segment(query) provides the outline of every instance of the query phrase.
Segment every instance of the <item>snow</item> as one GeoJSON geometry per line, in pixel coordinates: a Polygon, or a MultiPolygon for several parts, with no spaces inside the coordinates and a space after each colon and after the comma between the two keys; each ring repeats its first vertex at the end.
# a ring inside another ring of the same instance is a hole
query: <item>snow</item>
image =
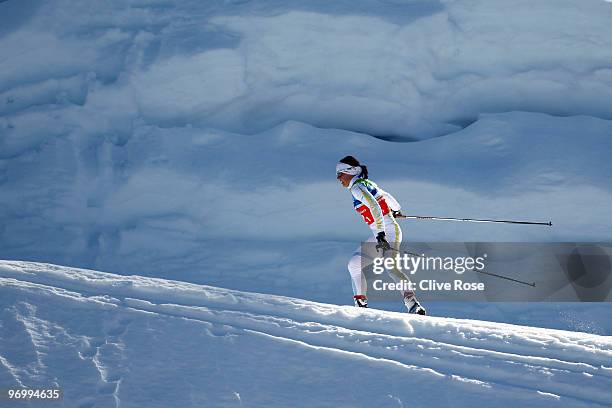
{"type": "Polygon", "coordinates": [[[403,221],[404,235],[408,241],[489,241],[542,241],[607,240],[610,236],[609,210],[612,197],[608,176],[612,170],[607,154],[612,148],[612,122],[590,117],[559,118],[539,113],[484,114],[478,122],[459,132],[417,143],[392,144],[366,135],[340,130],[323,130],[292,121],[253,137],[192,127],[165,129],[146,125],[117,142],[104,137],[91,146],[75,147],[84,140],[48,139],[40,153],[29,153],[7,162],[8,173],[0,200],[3,210],[1,258],[9,259],[42,260],[62,264],[96,268],[127,274],[145,274],[243,290],[294,296],[344,305],[352,300],[345,264],[360,240],[367,238],[369,232],[352,212],[350,199],[334,178],[333,164],[348,151],[358,154],[370,167],[374,180],[398,198],[407,214],[553,220],[554,228],[409,221],[403,221]]]}
{"type": "MultiPolygon", "coordinates": [[[[369,165],[374,180],[398,197],[407,213],[448,216],[553,220],[554,228],[404,221],[404,236],[411,241],[605,241],[612,237],[610,163],[612,124],[612,53],[611,6],[603,1],[507,1],[502,4],[483,1],[364,1],[309,2],[279,1],[91,1],[86,3],[64,0],[59,2],[4,1],[0,7],[0,257],[86,267],[126,274],[140,274],[342,304],[351,302],[345,263],[356,245],[370,233],[351,212],[350,201],[333,177],[334,162],[352,153],[369,165]]],[[[536,321],[557,328],[575,328],[585,315],[575,304],[536,321]]],[[[484,318],[519,319],[462,305],[484,318]]],[[[587,323],[592,332],[607,333],[608,321],[587,323]]],[[[459,313],[448,307],[443,313],[459,313]]]]}
{"type": "Polygon", "coordinates": [[[612,397],[608,386],[612,372],[612,342],[610,338],[591,334],[468,320],[419,316],[311,302],[293,298],[243,292],[143,276],[125,276],[46,264],[4,261],[0,263],[0,285],[2,308],[2,341],[0,345],[0,376],[3,384],[55,385],[62,388],[68,406],[254,406],[442,406],[452,402],[453,406],[493,405],[551,406],[606,406],[612,397]]]}
{"type": "MultiPolygon", "coordinates": [[[[7,21],[20,10],[20,24],[11,24],[0,40],[3,75],[0,90],[22,107],[68,103],[78,106],[82,124],[88,107],[99,101],[120,100],[132,108],[127,117],[166,127],[193,123],[241,133],[258,133],[292,119],[320,127],[345,129],[383,136],[420,139],[450,133],[478,119],[480,113],[518,110],[544,112],[555,115],[585,114],[611,119],[612,45],[610,24],[611,7],[603,1],[541,1],[535,6],[528,1],[514,0],[500,4],[483,1],[411,1],[321,2],[278,1],[230,3],[224,1],[198,2],[96,1],[85,6],[71,0],[63,0],[58,4],[26,2],[21,10],[9,1],[2,5],[7,21]],[[60,92],[49,90],[49,78],[73,81],[60,92]]],[[[115,105],[108,114],[116,119],[126,114],[115,105]]]]}
{"type": "Polygon", "coordinates": [[[337,159],[351,153],[367,164],[373,179],[398,198],[407,214],[553,221],[553,228],[457,223],[402,221],[405,241],[609,242],[612,237],[612,165],[608,155],[612,148],[612,5],[603,0],[504,0],[360,0],[314,1],[274,0],[94,0],[0,1],[0,254],[1,264],[0,384],[46,385],[58,380],[78,406],[246,406],[307,404],[311,406],[436,406],[484,404],[537,406],[609,404],[610,348],[611,321],[609,303],[553,303],[527,304],[431,302],[425,306],[434,317],[426,320],[398,314],[402,303],[372,305],[390,312],[349,309],[353,297],[345,262],[369,232],[352,211],[350,198],[333,177],[337,159]],[[113,275],[25,261],[111,271],[113,275]]]}

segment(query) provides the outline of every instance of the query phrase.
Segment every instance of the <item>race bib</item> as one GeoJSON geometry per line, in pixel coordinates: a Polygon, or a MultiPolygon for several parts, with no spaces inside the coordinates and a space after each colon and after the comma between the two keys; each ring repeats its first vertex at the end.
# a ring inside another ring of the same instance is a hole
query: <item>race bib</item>
{"type": "MultiPolygon", "coordinates": [[[[362,204],[362,205],[356,208],[356,210],[363,218],[366,223],[370,226],[375,221],[370,209],[366,205],[362,204]]],[[[382,211],[383,216],[389,214],[390,210],[384,198],[385,197],[379,197],[377,201],[382,211]]]]}

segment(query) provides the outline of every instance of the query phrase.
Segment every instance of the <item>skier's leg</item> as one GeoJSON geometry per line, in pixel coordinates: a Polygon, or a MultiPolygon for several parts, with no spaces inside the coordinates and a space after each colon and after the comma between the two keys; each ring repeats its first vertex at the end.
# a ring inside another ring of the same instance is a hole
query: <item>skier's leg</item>
{"type": "Polygon", "coordinates": [[[368,248],[373,247],[374,238],[372,237],[365,242],[372,243],[365,246],[360,245],[353,254],[348,264],[348,270],[351,277],[355,303],[356,306],[367,307],[367,283],[362,268],[372,263],[374,258],[373,254],[368,253],[368,248]]]}
{"type": "Polygon", "coordinates": [[[359,251],[355,251],[348,264],[348,268],[351,278],[353,291],[354,295],[366,295],[366,285],[365,278],[362,272],[361,267],[361,254],[359,251]]]}
{"type": "MultiPolygon", "coordinates": [[[[402,236],[402,232],[398,224],[393,219],[393,222],[388,222],[385,234],[390,238],[388,240],[391,245],[392,249],[387,256],[396,256],[400,251],[402,236]]],[[[427,311],[421,306],[416,297],[414,291],[401,289],[401,291],[404,303],[410,313],[425,315],[427,311]]],[[[397,283],[405,282],[406,285],[411,282],[409,278],[397,265],[388,271],[389,276],[397,283]]]]}
{"type": "MultiPolygon", "coordinates": [[[[386,227],[385,234],[389,243],[390,243],[392,250],[386,251],[385,256],[390,257],[395,257],[399,253],[401,244],[402,236],[402,232],[397,222],[387,222],[386,227]]],[[[389,276],[397,283],[406,282],[406,283],[411,282],[409,278],[397,265],[393,268],[387,270],[389,276]]],[[[404,292],[402,289],[402,293],[404,292]]]]}

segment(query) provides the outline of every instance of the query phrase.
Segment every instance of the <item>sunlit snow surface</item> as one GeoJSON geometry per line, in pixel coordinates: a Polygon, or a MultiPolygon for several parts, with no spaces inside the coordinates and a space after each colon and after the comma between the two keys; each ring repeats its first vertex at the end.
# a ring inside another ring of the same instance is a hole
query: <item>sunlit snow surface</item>
{"type": "MultiPolygon", "coordinates": [[[[51,262],[128,274],[144,275],[339,304],[351,304],[352,296],[346,264],[357,244],[371,234],[352,210],[350,196],[334,179],[335,161],[352,153],[369,165],[372,178],[401,201],[405,213],[466,217],[508,218],[553,221],[553,228],[405,221],[404,239],[416,241],[609,241],[612,237],[612,160],[612,5],[603,1],[279,1],[11,0],[0,2],[0,258],[51,262]]],[[[520,313],[494,305],[429,306],[433,314],[496,320],[612,334],[601,305],[523,305],[520,313]]]]}
{"type": "Polygon", "coordinates": [[[612,340],[608,337],[582,333],[468,320],[418,316],[310,302],[293,298],[255,294],[139,276],[125,276],[45,264],[1,261],[0,265],[0,302],[2,306],[0,340],[0,383],[11,386],[54,386],[64,389],[64,403],[44,406],[88,407],[314,406],[319,407],[480,406],[587,407],[607,406],[612,398],[612,340]]]}

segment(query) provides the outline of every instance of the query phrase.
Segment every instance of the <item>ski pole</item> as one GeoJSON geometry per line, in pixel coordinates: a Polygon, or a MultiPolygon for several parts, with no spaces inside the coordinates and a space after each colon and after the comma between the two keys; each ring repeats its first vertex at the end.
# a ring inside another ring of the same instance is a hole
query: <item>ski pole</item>
{"type": "Polygon", "coordinates": [[[425,256],[425,254],[419,254],[407,251],[401,251],[401,252],[410,256],[411,257],[424,258],[425,256]]]}
{"type": "Polygon", "coordinates": [[[529,286],[534,287],[536,286],[535,282],[531,283],[530,283],[512,278],[497,274],[489,272],[478,270],[472,269],[473,272],[476,272],[504,279],[522,284],[529,286]]]}
{"type": "MultiPolygon", "coordinates": [[[[473,272],[476,272],[504,279],[534,287],[536,286],[535,283],[536,282],[530,283],[512,278],[497,274],[489,272],[478,270],[472,269],[473,272]]],[[[406,251],[401,251],[401,253],[411,256],[416,257],[425,257],[425,254],[420,255],[412,252],[406,251]]]]}
{"type": "Polygon", "coordinates": [[[552,221],[546,222],[521,221],[509,220],[480,219],[464,218],[442,217],[430,216],[422,216],[410,215],[396,214],[394,218],[401,219],[433,220],[452,221],[474,222],[489,223],[503,223],[516,224],[539,225],[552,226],[552,221]]]}
{"type": "Polygon", "coordinates": [[[395,249],[390,249],[393,251],[398,252],[398,254],[404,254],[410,256],[408,257],[424,258],[425,256],[425,254],[418,254],[413,252],[400,250],[399,251],[395,249]]]}
{"type": "MultiPolygon", "coordinates": [[[[472,269],[471,271],[484,274],[495,277],[515,282],[529,286],[534,287],[536,286],[535,282],[531,283],[512,278],[505,276],[493,273],[480,270],[472,269]]],[[[407,251],[399,251],[399,253],[401,253],[414,257],[425,257],[425,254],[419,254],[407,251]]]]}

